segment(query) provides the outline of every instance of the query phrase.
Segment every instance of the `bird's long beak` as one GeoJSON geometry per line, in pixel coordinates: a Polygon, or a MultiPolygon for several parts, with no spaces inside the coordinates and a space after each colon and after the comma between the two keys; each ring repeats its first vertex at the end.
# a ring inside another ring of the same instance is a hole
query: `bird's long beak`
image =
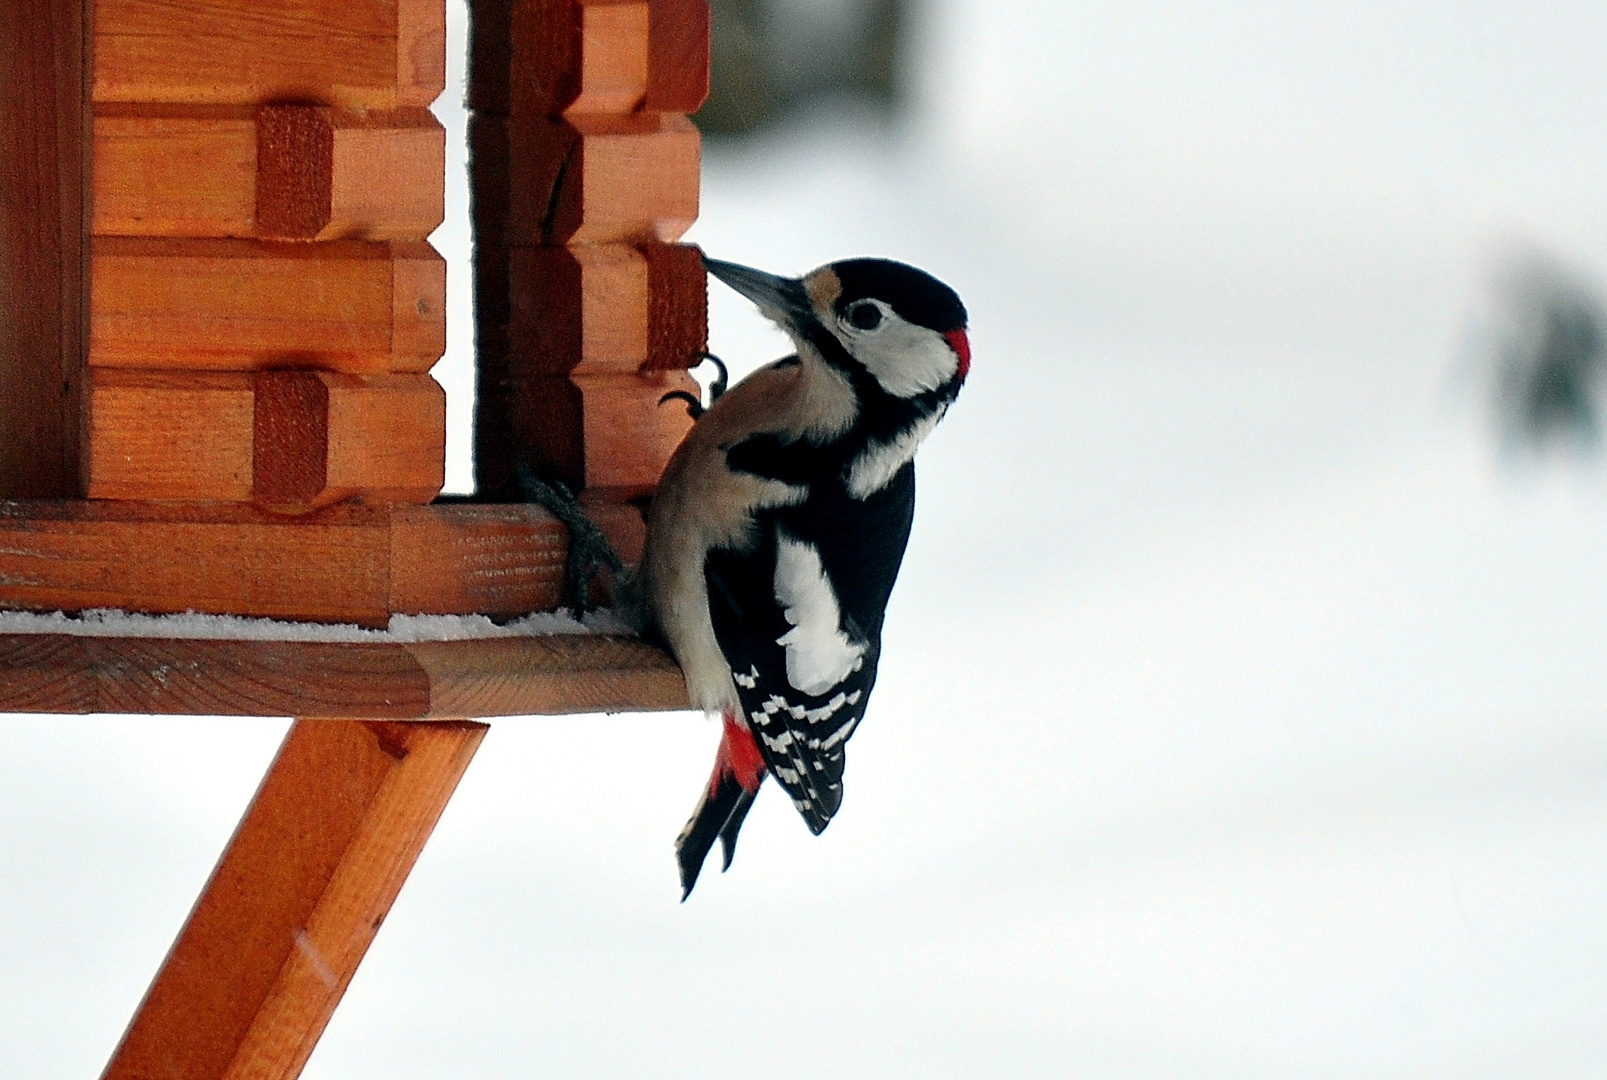
{"type": "Polygon", "coordinates": [[[709,273],[758,306],[761,312],[785,328],[802,333],[815,318],[809,295],[800,280],[784,278],[738,264],[712,259],[705,256],[702,262],[709,273]]]}

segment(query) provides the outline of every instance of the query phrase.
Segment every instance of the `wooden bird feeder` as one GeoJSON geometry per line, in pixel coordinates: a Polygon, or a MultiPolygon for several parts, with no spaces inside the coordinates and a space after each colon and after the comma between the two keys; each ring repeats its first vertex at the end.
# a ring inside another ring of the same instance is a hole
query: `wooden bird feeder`
{"type": "MultiPolygon", "coordinates": [[[[688,389],[706,337],[705,279],[696,249],[673,243],[697,216],[699,136],[687,118],[708,92],[707,0],[472,0],[471,137],[477,343],[476,499],[443,502],[445,397],[428,372],[445,351],[445,263],[425,239],[443,219],[445,133],[427,108],[445,88],[445,0],[4,0],[0,15],[0,379],[0,610],[226,614],[383,627],[394,613],[518,615],[558,605],[567,539],[551,515],[511,499],[519,458],[569,481],[627,559],[641,550],[640,503],[690,422],[682,409],[657,407],[668,390],[688,389]]],[[[288,715],[298,719],[104,1073],[118,1080],[296,1077],[486,729],[476,718],[515,714],[688,707],[684,682],[670,657],[632,638],[591,635],[358,644],[0,634],[0,711],[288,715]]]]}

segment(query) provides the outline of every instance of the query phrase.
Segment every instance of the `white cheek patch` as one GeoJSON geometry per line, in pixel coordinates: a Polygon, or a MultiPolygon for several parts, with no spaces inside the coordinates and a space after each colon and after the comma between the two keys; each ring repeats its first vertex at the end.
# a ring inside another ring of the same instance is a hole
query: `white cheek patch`
{"type": "Polygon", "coordinates": [[[787,679],[795,689],[815,697],[824,694],[863,664],[865,646],[852,643],[842,629],[838,601],[825,573],[816,547],[783,537],[779,538],[774,583],[776,599],[793,628],[776,641],[785,647],[787,679]]]}
{"type": "Polygon", "coordinates": [[[908,322],[889,310],[880,328],[873,331],[860,331],[850,326],[838,329],[848,351],[866,367],[884,391],[896,397],[907,398],[936,389],[950,381],[958,370],[958,357],[947,341],[936,331],[908,322]]]}
{"type": "Polygon", "coordinates": [[[943,417],[946,408],[941,408],[916,422],[890,442],[873,441],[851,462],[846,485],[849,494],[855,498],[864,500],[884,488],[913,456],[921,443],[943,417]]]}

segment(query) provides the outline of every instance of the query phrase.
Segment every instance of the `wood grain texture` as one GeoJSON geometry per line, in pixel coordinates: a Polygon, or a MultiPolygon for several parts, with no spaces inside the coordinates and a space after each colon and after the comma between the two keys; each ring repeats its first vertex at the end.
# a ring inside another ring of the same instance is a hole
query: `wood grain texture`
{"type": "Polygon", "coordinates": [[[614,499],[629,499],[649,494],[655,488],[668,459],[693,424],[683,403],[659,403],[664,394],[679,390],[696,395],[700,387],[685,372],[650,372],[638,374],[585,374],[568,378],[538,376],[515,381],[511,415],[518,444],[528,447],[536,468],[550,472],[578,489],[606,491],[614,499]]]}
{"type": "MultiPolygon", "coordinates": [[[[255,406],[252,439],[252,500],[280,513],[303,513],[353,497],[372,502],[421,504],[434,499],[445,480],[445,394],[429,375],[356,376],[313,370],[255,372],[255,406]]],[[[191,493],[193,499],[218,497],[191,493]]]]}
{"type": "Polygon", "coordinates": [[[424,241],[339,241],[316,245],[223,239],[187,240],[159,238],[96,237],[93,243],[89,361],[92,366],[232,370],[287,366],[291,362],[349,372],[427,371],[445,350],[445,263],[424,241]]]}
{"type": "MultiPolygon", "coordinates": [[[[243,505],[44,500],[0,503],[0,608],[39,611],[76,611],[105,607],[155,613],[231,613],[287,619],[385,625],[390,613],[389,513],[385,508],[345,504],[302,518],[284,518],[243,505]]],[[[549,608],[557,603],[558,587],[554,581],[549,608]]]]}
{"type": "MultiPolygon", "coordinates": [[[[518,615],[555,609],[560,601],[567,541],[564,528],[543,509],[523,504],[445,503],[411,508],[345,503],[293,518],[246,505],[71,501],[0,502],[0,609],[80,611],[100,607],[159,613],[193,611],[380,626],[395,613],[518,615]]],[[[587,510],[627,561],[639,558],[644,529],[636,507],[587,499],[587,510]]]]}
{"type": "Polygon", "coordinates": [[[252,501],[262,507],[282,512],[304,512],[336,500],[327,499],[330,433],[328,384],[313,370],[256,371],[253,380],[252,461],[252,501]]]}
{"type": "Polygon", "coordinates": [[[0,497],[65,497],[80,494],[79,432],[84,348],[85,213],[88,157],[83,146],[88,123],[85,75],[86,0],[8,0],[0,6],[0,219],[0,407],[6,420],[0,426],[0,497]]]}
{"type": "Polygon", "coordinates": [[[360,113],[312,106],[229,106],[110,104],[98,106],[94,120],[94,231],[97,235],[319,239],[424,239],[444,219],[445,131],[425,108],[360,113]]]}
{"type": "Polygon", "coordinates": [[[98,370],[92,372],[86,426],[86,487],[92,499],[206,500],[243,501],[251,499],[253,389],[250,374],[235,372],[185,372],[98,370]]]}
{"type": "Polygon", "coordinates": [[[471,0],[470,108],[484,115],[556,116],[566,111],[626,113],[645,107],[648,111],[690,113],[699,109],[708,91],[709,51],[709,12],[707,0],[664,0],[596,4],[557,0],[471,0]]]}
{"type": "Polygon", "coordinates": [[[285,716],[313,710],[328,718],[413,720],[430,718],[541,715],[606,711],[664,711],[690,708],[683,676],[669,654],[636,638],[585,634],[404,644],[346,644],[105,638],[21,634],[0,636],[0,712],[285,716]]]}
{"type": "Polygon", "coordinates": [[[255,202],[254,225],[251,235],[282,239],[315,239],[329,224],[332,216],[335,136],[331,109],[316,106],[272,105],[259,108],[256,118],[255,176],[251,178],[255,202]]]}
{"type": "Polygon", "coordinates": [[[301,513],[350,498],[389,503],[427,503],[436,496],[444,480],[445,394],[429,375],[354,376],[321,371],[229,372],[98,369],[93,372],[87,428],[89,497],[125,500],[255,502],[281,512],[301,513]]]}
{"type": "Polygon", "coordinates": [[[93,231],[98,235],[249,236],[254,235],[257,156],[257,128],[255,110],[249,107],[126,106],[113,104],[97,107],[93,123],[93,231]]]}
{"type": "MultiPolygon", "coordinates": [[[[698,212],[700,145],[697,129],[682,115],[639,112],[626,116],[588,114],[558,120],[517,116],[501,121],[509,126],[507,243],[515,246],[529,244],[673,242],[693,224],[698,212]]],[[[494,167],[487,159],[480,166],[494,167]]]]}
{"type": "Polygon", "coordinates": [[[707,274],[703,266],[701,250],[691,245],[645,244],[639,246],[648,267],[648,355],[643,370],[678,370],[698,366],[707,347],[708,331],[707,274]]]}
{"type": "Polygon", "coordinates": [[[441,0],[348,0],[339,4],[313,0],[254,0],[250,3],[221,3],[216,0],[98,0],[96,6],[93,95],[96,102],[168,102],[253,105],[274,101],[301,101],[358,109],[429,105],[445,87],[445,8],[441,0]]]}
{"type": "Polygon", "coordinates": [[[649,4],[643,0],[633,3],[586,4],[579,8],[580,58],[579,93],[564,111],[571,114],[592,113],[626,114],[634,111],[642,104],[647,92],[649,76],[649,4]]]}
{"type": "Polygon", "coordinates": [[[688,114],[696,112],[708,97],[710,82],[710,8],[708,0],[651,0],[649,35],[650,61],[644,106],[647,110],[688,114]]]}
{"type": "Polygon", "coordinates": [[[462,504],[449,507],[397,507],[392,513],[390,534],[391,608],[398,613],[477,612],[504,614],[549,609],[558,601],[555,585],[564,576],[567,542],[564,530],[542,508],[521,504],[462,504]]]}
{"type": "Polygon", "coordinates": [[[514,248],[509,257],[510,324],[508,329],[509,371],[516,375],[682,370],[699,364],[707,335],[706,276],[698,249],[689,246],[605,244],[514,248]]]}
{"type": "Polygon", "coordinates": [[[486,731],[486,725],[453,721],[407,725],[298,720],[290,732],[104,1074],[106,1080],[294,1080],[304,1065],[486,731]]]}
{"type": "Polygon", "coordinates": [[[648,262],[640,252],[627,245],[580,245],[571,247],[550,246],[517,248],[509,254],[511,317],[509,329],[510,370],[518,374],[564,374],[577,370],[635,370],[648,361],[648,312],[650,303],[648,262]]]}

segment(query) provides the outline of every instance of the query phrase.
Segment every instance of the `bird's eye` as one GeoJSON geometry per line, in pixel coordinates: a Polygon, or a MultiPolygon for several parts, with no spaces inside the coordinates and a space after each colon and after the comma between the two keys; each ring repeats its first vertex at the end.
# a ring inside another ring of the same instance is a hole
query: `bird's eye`
{"type": "Polygon", "coordinates": [[[868,301],[862,301],[851,306],[847,313],[848,320],[855,328],[867,331],[876,329],[882,323],[883,315],[880,309],[875,303],[868,301]]]}

